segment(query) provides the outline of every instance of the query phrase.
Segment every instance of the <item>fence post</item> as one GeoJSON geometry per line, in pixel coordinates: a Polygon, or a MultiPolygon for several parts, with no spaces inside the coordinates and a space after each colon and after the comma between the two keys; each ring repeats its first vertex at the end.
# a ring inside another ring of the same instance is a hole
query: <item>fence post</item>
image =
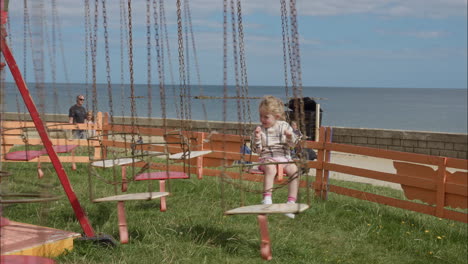
{"type": "Polygon", "coordinates": [[[318,149],[317,154],[317,160],[319,164],[318,168],[316,170],[316,178],[314,184],[315,192],[315,196],[317,197],[321,197],[322,199],[322,191],[323,173],[323,169],[325,146],[325,129],[326,128],[322,127],[320,129],[319,138],[318,142],[321,143],[321,147],[318,149]]]}
{"type": "Polygon", "coordinates": [[[444,157],[440,159],[440,162],[438,166],[436,184],[437,182],[436,201],[436,216],[442,218],[443,218],[444,214],[445,199],[446,193],[446,180],[447,176],[446,169],[447,159],[448,158],[444,157]]]}
{"type": "MultiPolygon", "coordinates": [[[[323,172],[322,197],[323,201],[328,199],[329,179],[329,175],[330,171],[324,167],[323,172]]],[[[331,127],[327,127],[326,129],[325,138],[325,142],[327,143],[331,143],[332,141],[332,135],[333,131],[331,127]]],[[[324,147],[324,154],[325,164],[329,163],[331,159],[331,150],[327,150],[326,145],[324,147]]]]}
{"type": "MultiPolygon", "coordinates": [[[[109,130],[107,130],[107,126],[109,125],[109,114],[106,112],[105,112],[102,119],[102,139],[107,141],[108,137],[109,130]],[[106,130],[104,130],[104,127],[106,127],[106,130]]],[[[102,150],[102,159],[107,159],[107,147],[103,147],[102,150]]]]}
{"type": "MultiPolygon", "coordinates": [[[[198,179],[202,179],[203,175],[203,163],[204,155],[203,155],[196,157],[196,161],[197,175],[198,179]]],[[[196,150],[203,151],[204,149],[204,145],[205,133],[203,132],[197,132],[197,145],[196,150]]]]}

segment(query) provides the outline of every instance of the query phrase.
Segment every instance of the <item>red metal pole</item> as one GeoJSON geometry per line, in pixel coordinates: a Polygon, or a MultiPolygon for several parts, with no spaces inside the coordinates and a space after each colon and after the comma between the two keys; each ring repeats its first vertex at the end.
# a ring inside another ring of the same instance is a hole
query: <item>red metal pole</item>
{"type": "Polygon", "coordinates": [[[32,99],[26,84],[23,78],[14,58],[5,40],[6,32],[2,26],[1,39],[1,50],[13,76],[27,108],[48,154],[65,192],[80,224],[84,232],[87,237],[94,237],[95,235],[94,231],[83,209],[80,204],[76,195],[74,192],[67,175],[53,147],[37,109],[32,99]]]}

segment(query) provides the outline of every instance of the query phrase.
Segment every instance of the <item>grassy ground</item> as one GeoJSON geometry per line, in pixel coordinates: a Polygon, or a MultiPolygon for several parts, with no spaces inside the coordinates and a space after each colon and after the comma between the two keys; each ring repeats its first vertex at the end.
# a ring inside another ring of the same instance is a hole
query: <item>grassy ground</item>
{"type": "MultiPolygon", "coordinates": [[[[282,215],[272,215],[268,216],[273,256],[272,263],[467,263],[467,225],[434,217],[350,198],[330,193],[328,201],[313,200],[311,208],[292,220],[282,215]]],[[[241,263],[262,263],[259,252],[259,234],[256,216],[224,216],[222,211],[239,206],[240,194],[245,194],[246,204],[258,204],[261,198],[258,194],[242,192],[232,186],[225,185],[222,192],[218,178],[205,177],[202,181],[194,178],[186,180],[174,180],[170,182],[171,195],[168,199],[168,212],[159,212],[159,201],[138,201],[126,203],[127,220],[129,224],[130,244],[113,247],[100,246],[87,241],[76,241],[74,250],[56,259],[58,263],[241,263]]],[[[6,181],[2,181],[2,189],[13,191],[38,191],[61,194],[63,198],[58,201],[45,204],[17,204],[4,207],[3,214],[11,220],[47,226],[82,233],[81,229],[50,165],[44,164],[45,178],[38,181],[34,164],[16,163],[3,163],[3,169],[15,173],[6,181]]],[[[92,204],[88,195],[88,168],[86,164],[80,164],[77,171],[66,169],[73,186],[96,232],[111,235],[118,240],[116,203],[92,204]]],[[[344,182],[334,182],[338,184],[401,198],[401,192],[387,188],[344,182]]],[[[145,192],[149,189],[158,190],[156,182],[149,188],[145,181],[130,184],[129,192],[145,192]]],[[[112,194],[113,188],[95,179],[94,183],[97,188],[97,197],[112,194]]],[[[286,198],[286,189],[274,193],[274,202],[283,202],[286,198]]],[[[101,176],[111,179],[113,174],[110,168],[107,172],[100,171],[101,176]]],[[[302,198],[307,194],[301,190],[302,198]]]]}

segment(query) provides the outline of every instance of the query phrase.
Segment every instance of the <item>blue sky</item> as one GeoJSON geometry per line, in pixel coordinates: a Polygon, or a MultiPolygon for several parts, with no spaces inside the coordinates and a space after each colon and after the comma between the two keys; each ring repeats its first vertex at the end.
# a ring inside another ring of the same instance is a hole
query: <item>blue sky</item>
{"type": "MultiPolygon", "coordinates": [[[[297,0],[303,86],[399,87],[404,88],[467,88],[467,0],[297,0]]],[[[280,0],[242,0],[248,75],[249,85],[284,85],[280,7],[280,0]]],[[[218,85],[223,83],[223,69],[222,0],[190,0],[202,83],[218,85]]],[[[57,6],[61,21],[66,65],[70,82],[85,83],[84,12],[84,1],[68,0],[57,0],[57,6]]],[[[147,63],[146,49],[145,0],[133,0],[134,67],[136,83],[146,83],[147,63]]],[[[114,83],[120,83],[119,0],[107,1],[111,53],[111,78],[114,83]]],[[[11,45],[20,68],[23,69],[23,1],[10,1],[11,45]]],[[[166,1],[167,22],[170,38],[174,74],[178,77],[177,62],[177,37],[175,0],[166,1]]],[[[44,35],[44,60],[46,81],[52,81],[51,61],[56,60],[57,82],[66,82],[64,69],[58,46],[55,57],[50,57],[47,40],[44,35]]],[[[106,76],[102,29],[98,38],[97,82],[106,83],[106,76]]],[[[35,81],[30,56],[28,60],[27,82],[35,81]]],[[[157,83],[156,63],[153,58],[153,82],[157,83]]],[[[230,83],[233,83],[232,61],[230,61],[230,83]]],[[[125,68],[125,82],[129,81],[127,68],[125,68]]],[[[50,19],[50,10],[42,12],[50,19]]],[[[191,74],[195,77],[195,71],[192,67],[191,74]]],[[[47,25],[51,27],[52,21],[48,20],[47,25]]],[[[13,79],[7,74],[8,82],[13,79]]],[[[50,1],[43,1],[48,6],[50,1]]]]}

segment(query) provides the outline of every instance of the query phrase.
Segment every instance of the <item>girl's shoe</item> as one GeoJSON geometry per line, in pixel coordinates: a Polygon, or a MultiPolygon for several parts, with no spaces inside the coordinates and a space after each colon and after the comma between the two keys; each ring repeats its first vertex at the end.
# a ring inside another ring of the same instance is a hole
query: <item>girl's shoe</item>
{"type": "Polygon", "coordinates": [[[265,196],[263,200],[262,199],[262,204],[267,204],[265,205],[269,204],[272,204],[272,198],[269,196],[265,196]]]}
{"type": "MultiPolygon", "coordinates": [[[[284,214],[284,215],[292,219],[296,218],[295,217],[295,214],[291,213],[288,213],[284,214]]],[[[296,203],[292,201],[288,201],[287,204],[294,204],[296,203]]]]}

